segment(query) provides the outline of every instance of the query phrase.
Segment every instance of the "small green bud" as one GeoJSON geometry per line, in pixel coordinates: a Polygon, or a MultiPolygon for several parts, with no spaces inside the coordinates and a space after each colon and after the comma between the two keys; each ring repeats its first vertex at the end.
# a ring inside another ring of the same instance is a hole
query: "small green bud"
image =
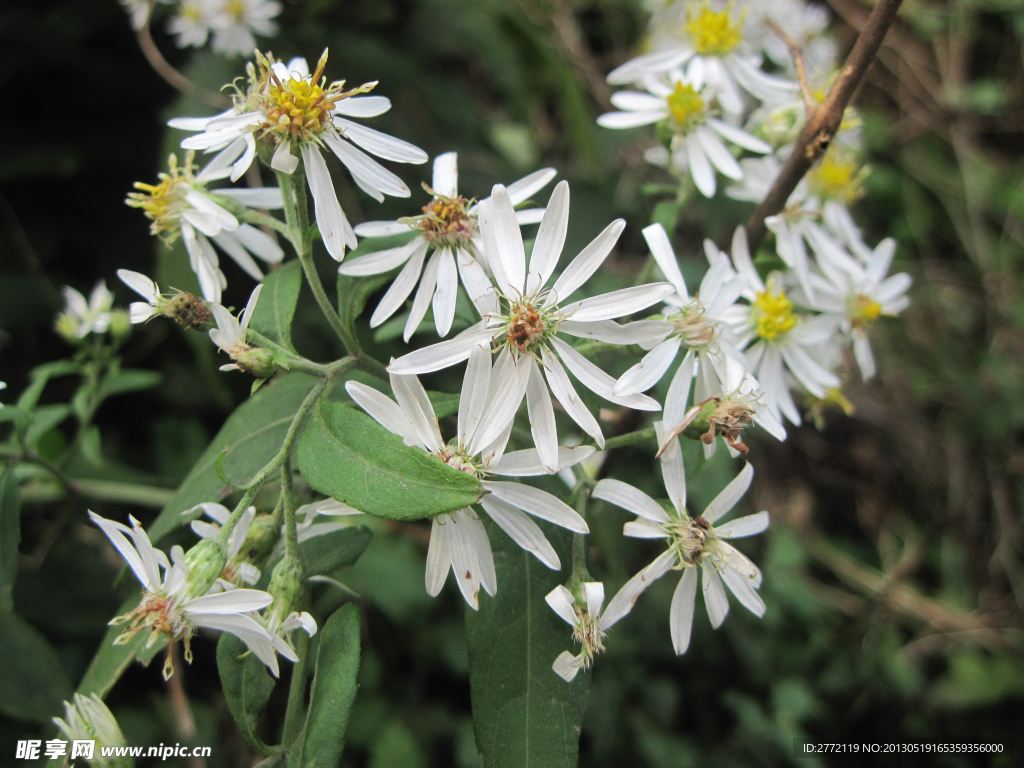
{"type": "Polygon", "coordinates": [[[205,595],[221,575],[227,563],[227,555],[223,546],[213,539],[205,539],[198,543],[186,553],[185,558],[188,572],[186,586],[186,592],[190,599],[205,595]]]}
{"type": "Polygon", "coordinates": [[[55,326],[56,332],[66,341],[71,344],[77,345],[82,342],[82,338],[78,335],[79,325],[79,321],[73,316],[67,313],[63,313],[58,316],[55,326]]]}
{"type": "Polygon", "coordinates": [[[301,604],[304,596],[305,570],[300,560],[286,554],[274,569],[271,578],[267,591],[273,596],[274,600],[265,614],[272,630],[280,626],[292,612],[301,610],[301,604]]]}
{"type": "Polygon", "coordinates": [[[246,537],[239,551],[239,555],[249,562],[260,565],[269,553],[280,537],[280,524],[275,522],[273,515],[265,514],[254,517],[250,525],[246,537]]]}
{"type": "Polygon", "coordinates": [[[113,311],[111,315],[111,320],[108,329],[115,340],[119,342],[124,340],[131,333],[132,327],[129,314],[127,311],[119,309],[113,311]]]}
{"type": "Polygon", "coordinates": [[[233,355],[234,362],[245,372],[259,379],[266,379],[278,371],[280,367],[274,360],[275,355],[272,350],[263,348],[251,348],[233,355]]]}

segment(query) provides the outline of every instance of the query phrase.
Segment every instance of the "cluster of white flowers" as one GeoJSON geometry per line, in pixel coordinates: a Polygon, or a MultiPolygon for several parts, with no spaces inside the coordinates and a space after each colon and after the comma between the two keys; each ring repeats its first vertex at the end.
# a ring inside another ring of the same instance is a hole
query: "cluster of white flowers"
{"type": "Polygon", "coordinates": [[[282,4],[276,0],[119,0],[129,14],[132,28],[139,31],[149,22],[156,3],[176,5],[167,27],[168,31],[175,36],[178,47],[204,47],[209,40],[215,52],[231,57],[250,54],[256,44],[255,36],[272,37],[278,33],[278,25],[274,20],[282,11],[282,4]]]}

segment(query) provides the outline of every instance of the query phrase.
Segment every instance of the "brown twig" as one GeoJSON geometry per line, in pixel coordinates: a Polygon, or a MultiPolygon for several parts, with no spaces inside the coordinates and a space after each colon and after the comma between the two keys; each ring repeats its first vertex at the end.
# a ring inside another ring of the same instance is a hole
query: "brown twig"
{"type": "Polygon", "coordinates": [[[786,45],[793,60],[804,103],[806,115],[810,115],[815,108],[816,104],[808,85],[802,51],[793,39],[789,37],[773,19],[767,19],[766,24],[786,45]]]}
{"type": "Polygon", "coordinates": [[[846,107],[852,99],[895,17],[902,0],[880,0],[872,12],[844,64],[834,85],[822,103],[810,111],[792,152],[768,194],[752,215],[747,225],[747,234],[751,249],[755,250],[766,234],[765,219],[782,211],[790,195],[810,168],[824,153],[840,127],[846,107]]]}
{"type": "Polygon", "coordinates": [[[209,91],[197,85],[177,70],[165,59],[153,40],[150,30],[149,20],[138,30],[137,37],[140,47],[147,60],[156,72],[167,82],[183,94],[217,108],[224,109],[232,105],[231,99],[225,95],[209,91]]]}

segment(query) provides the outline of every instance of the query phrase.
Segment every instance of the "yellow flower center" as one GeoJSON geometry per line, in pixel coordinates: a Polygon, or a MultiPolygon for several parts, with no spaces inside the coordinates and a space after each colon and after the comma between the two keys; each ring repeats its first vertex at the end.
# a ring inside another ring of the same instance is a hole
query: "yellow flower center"
{"type": "Polygon", "coordinates": [[[198,23],[204,21],[204,10],[201,4],[194,2],[185,2],[180,5],[179,14],[185,19],[194,23],[198,23]]]}
{"type": "Polygon", "coordinates": [[[240,23],[245,20],[246,6],[244,0],[229,0],[225,7],[226,12],[235,22],[240,23]]]}
{"type": "Polygon", "coordinates": [[[859,294],[851,301],[848,312],[849,319],[854,327],[863,327],[869,325],[880,317],[882,313],[882,308],[881,304],[867,296],[859,294]]]}
{"type": "Polygon", "coordinates": [[[520,355],[527,352],[528,348],[546,335],[550,335],[554,324],[551,318],[534,306],[532,302],[525,300],[520,302],[513,303],[510,309],[510,314],[506,327],[506,340],[510,348],[515,348],[520,355]]]}
{"type": "Polygon", "coordinates": [[[819,164],[809,172],[808,176],[812,188],[816,194],[825,199],[834,199],[847,204],[854,202],[862,196],[864,191],[862,185],[869,171],[868,166],[860,166],[852,157],[841,158],[830,152],[824,156],[819,164]]]}
{"type": "Polygon", "coordinates": [[[732,9],[731,3],[723,11],[714,11],[705,3],[697,15],[692,17],[688,12],[685,28],[693,40],[697,50],[701,55],[721,56],[730,52],[739,44],[742,38],[741,32],[742,18],[734,20],[731,13],[732,9]]]}
{"type": "Polygon", "coordinates": [[[675,550],[677,559],[676,568],[696,565],[700,560],[705,550],[714,538],[713,528],[701,515],[694,519],[684,514],[682,517],[670,516],[670,521],[665,527],[671,538],[670,547],[675,550]]]}
{"type": "Polygon", "coordinates": [[[772,293],[770,289],[757,293],[753,306],[753,315],[757,325],[757,333],[761,338],[771,341],[783,336],[794,328],[799,320],[793,312],[793,303],[782,292],[772,293]]]}
{"type": "Polygon", "coordinates": [[[686,133],[696,125],[704,122],[705,112],[705,103],[700,94],[691,86],[677,81],[673,93],[667,97],[668,108],[672,118],[680,130],[686,133]]]}
{"type": "Polygon", "coordinates": [[[434,200],[422,208],[423,216],[414,218],[414,225],[421,229],[428,240],[444,245],[458,246],[464,244],[478,233],[477,218],[466,211],[473,202],[461,196],[452,198],[437,195],[434,200]]]}
{"type": "Polygon", "coordinates": [[[152,221],[150,234],[157,235],[166,232],[168,237],[172,239],[177,236],[181,213],[189,207],[184,197],[192,187],[193,175],[192,153],[190,151],[183,166],[179,168],[175,154],[169,157],[168,166],[169,173],[159,173],[159,184],[153,185],[137,182],[133,186],[141,192],[129,193],[126,203],[130,206],[142,209],[146,217],[152,221]]]}

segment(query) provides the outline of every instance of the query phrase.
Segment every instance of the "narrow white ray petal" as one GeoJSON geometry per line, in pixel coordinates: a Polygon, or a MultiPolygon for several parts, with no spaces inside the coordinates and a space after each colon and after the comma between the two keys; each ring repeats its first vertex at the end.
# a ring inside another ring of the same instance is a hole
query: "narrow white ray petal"
{"type": "Polygon", "coordinates": [[[453,569],[457,583],[468,605],[475,610],[479,610],[479,589],[481,577],[479,562],[475,547],[467,529],[469,524],[466,510],[459,510],[451,514],[447,524],[450,528],[448,543],[453,569]]]}
{"type": "Polygon", "coordinates": [[[653,522],[665,524],[669,523],[669,517],[663,508],[653,499],[642,491],[624,482],[614,479],[607,478],[598,482],[593,491],[592,497],[606,501],[653,522]]]}
{"type": "Polygon", "coordinates": [[[308,182],[314,201],[315,217],[323,242],[329,253],[335,261],[341,262],[344,258],[346,247],[355,248],[358,244],[356,237],[340,205],[326,163],[317,147],[307,145],[302,147],[302,154],[308,182]]]}
{"type": "Polygon", "coordinates": [[[561,677],[567,682],[572,682],[584,665],[584,660],[582,654],[575,656],[568,651],[563,651],[556,659],[552,666],[553,671],[561,677]]]}
{"type": "Polygon", "coordinates": [[[687,405],[693,377],[695,358],[695,352],[691,348],[686,354],[671,382],[665,401],[664,416],[664,423],[670,429],[677,429],[685,419],[688,410],[687,405]]]}
{"type": "Polygon", "coordinates": [[[669,534],[661,527],[657,524],[647,519],[639,517],[626,523],[623,528],[623,534],[628,537],[653,539],[656,538],[668,538],[669,534]]]}
{"type": "Polygon", "coordinates": [[[609,224],[597,237],[580,252],[566,268],[553,285],[549,305],[564,302],[570,295],[587,281],[604,261],[616,243],[625,226],[625,220],[619,219],[609,224]]]}
{"type": "Polygon", "coordinates": [[[619,379],[613,388],[613,392],[618,395],[626,395],[645,391],[655,385],[664,375],[675,359],[680,345],[680,338],[676,336],[669,339],[658,345],[644,356],[641,361],[625,372],[619,379]]]}
{"type": "Polygon", "coordinates": [[[393,173],[382,166],[360,150],[353,146],[336,135],[326,134],[323,137],[326,144],[349,170],[353,175],[361,178],[385,194],[398,197],[410,197],[410,191],[403,181],[393,173]]]}
{"type": "Polygon", "coordinates": [[[690,641],[694,613],[697,582],[697,569],[693,567],[684,568],[683,574],[674,592],[670,610],[670,626],[674,649],[677,655],[685,654],[690,641]]]}
{"type": "Polygon", "coordinates": [[[624,396],[618,396],[613,393],[615,380],[563,341],[556,337],[551,340],[552,345],[566,366],[583,384],[603,398],[615,403],[639,410],[657,411],[662,408],[654,399],[642,394],[636,394],[624,396]]]}
{"type": "Polygon", "coordinates": [[[412,352],[392,362],[388,367],[389,372],[404,374],[419,374],[437,371],[466,360],[474,349],[483,341],[490,341],[494,336],[493,331],[481,330],[452,338],[412,352]]]}
{"type": "Polygon", "coordinates": [[[750,579],[727,566],[721,572],[721,577],[734,595],[744,607],[760,618],[764,615],[766,607],[762,599],[755,590],[750,579]]]}
{"type": "Polygon", "coordinates": [[[779,351],[784,361],[794,376],[807,391],[816,397],[822,398],[826,397],[826,387],[837,387],[841,385],[839,378],[816,362],[805,349],[792,345],[783,345],[779,351]]]}
{"type": "Polygon", "coordinates": [[[433,299],[433,311],[436,329],[440,337],[446,336],[450,330],[454,319],[458,287],[458,273],[455,260],[450,249],[446,247],[440,251],[437,269],[436,286],[433,299]]]}
{"type": "MultiPolygon", "coordinates": [[[[280,143],[272,157],[271,164],[272,169],[288,174],[294,173],[298,166],[298,158],[293,155],[291,151],[291,143],[286,141],[280,143]]],[[[310,147],[303,147],[307,151],[310,147]]],[[[319,151],[313,148],[312,151],[319,151]]]]}
{"type": "Polygon", "coordinates": [[[704,562],[702,570],[702,588],[705,604],[712,627],[716,629],[720,626],[726,617],[729,608],[728,601],[722,581],[718,573],[710,563],[704,562]]]}
{"type": "Polygon", "coordinates": [[[513,482],[499,481],[482,481],[483,487],[497,498],[528,513],[578,533],[589,533],[589,529],[583,518],[573,509],[549,493],[533,487],[513,482]]]}
{"type": "Polygon", "coordinates": [[[142,323],[157,314],[156,308],[147,303],[139,302],[132,302],[129,307],[129,319],[132,324],[137,324],[142,323]]]}
{"type": "Polygon", "coordinates": [[[463,284],[478,313],[482,316],[498,314],[499,309],[499,299],[496,291],[490,279],[479,262],[466,249],[460,248],[457,254],[457,266],[463,284]]]}
{"type": "Polygon", "coordinates": [[[168,120],[167,125],[173,128],[186,131],[204,131],[211,120],[232,116],[235,114],[234,109],[232,108],[218,114],[205,117],[181,117],[168,120]]]}
{"type": "Polygon", "coordinates": [[[119,279],[148,302],[152,303],[159,293],[157,286],[150,278],[140,273],[124,269],[120,269],[116,271],[119,279]]]}
{"type": "Polygon", "coordinates": [[[562,308],[563,313],[577,322],[591,322],[612,319],[640,311],[663,300],[675,292],[675,287],[664,281],[663,283],[653,283],[621,289],[585,299],[562,308]]]}
{"type": "Polygon", "coordinates": [[[600,615],[605,596],[603,583],[599,582],[587,582],[583,584],[583,590],[588,612],[591,617],[596,617],[600,615]]]}
{"type": "Polygon", "coordinates": [[[476,431],[483,415],[488,400],[491,369],[489,350],[484,346],[480,346],[470,352],[460,396],[457,432],[460,446],[467,447],[476,431]]]}
{"type": "Polygon", "coordinates": [[[523,356],[516,360],[506,349],[499,358],[492,372],[492,379],[501,382],[500,387],[491,386],[488,404],[485,410],[476,433],[471,440],[468,451],[472,455],[478,453],[501,435],[513,420],[525,395],[534,361],[533,356],[523,356]]]}
{"type": "Polygon", "coordinates": [[[354,117],[374,117],[386,113],[391,107],[391,102],[387,97],[379,96],[352,96],[337,102],[334,109],[334,113],[354,117]]]}
{"type": "Polygon", "coordinates": [[[660,223],[655,223],[643,229],[642,233],[656,262],[665,278],[674,285],[679,296],[684,299],[689,298],[685,282],[680,270],[677,259],[666,231],[660,223]]]}
{"type": "Polygon", "coordinates": [[[559,557],[539,527],[528,515],[509,504],[486,494],[481,501],[481,505],[494,522],[500,527],[523,549],[533,554],[546,566],[554,570],[560,569],[559,557]]]}
{"type": "Polygon", "coordinates": [[[567,181],[561,181],[554,189],[539,228],[531,256],[529,273],[525,293],[532,295],[547,282],[558,262],[565,240],[567,230],[569,213],[569,186],[567,181]]]}
{"type": "Polygon", "coordinates": [[[396,403],[379,391],[361,383],[349,380],[345,385],[346,390],[355,402],[369,415],[389,431],[402,437],[406,444],[418,446],[428,448],[419,438],[418,434],[409,417],[396,403]]]}
{"type": "Polygon", "coordinates": [[[431,452],[439,451],[445,446],[440,432],[436,415],[423,387],[416,375],[398,375],[391,373],[390,380],[397,402],[414,427],[421,443],[431,452]]]}
{"type": "Polygon", "coordinates": [[[248,252],[237,239],[234,232],[223,232],[212,236],[213,241],[235,261],[249,276],[258,281],[263,280],[263,273],[248,252]]]}
{"type": "Polygon", "coordinates": [[[524,226],[532,224],[539,224],[543,219],[545,209],[539,208],[532,208],[530,209],[522,209],[516,210],[516,219],[520,226],[524,226]]]}
{"type": "Polygon", "coordinates": [[[748,489],[752,481],[754,470],[752,465],[747,463],[742,470],[711,502],[704,511],[702,516],[713,525],[717,519],[731,510],[748,489]]]}
{"type": "Polygon", "coordinates": [[[430,596],[435,597],[439,594],[447,577],[451,562],[448,540],[449,531],[452,527],[450,514],[442,514],[433,518],[427,556],[425,576],[426,591],[430,596]]]}
{"type": "Polygon", "coordinates": [[[660,321],[638,321],[625,324],[620,324],[610,320],[583,323],[565,319],[559,326],[559,331],[575,337],[589,338],[613,344],[627,345],[651,343],[656,344],[664,340],[673,329],[671,324],[660,321]]]}
{"type": "Polygon", "coordinates": [[[422,272],[418,288],[416,292],[404,330],[403,337],[406,344],[419,327],[424,317],[434,295],[437,282],[438,265],[440,260],[441,251],[435,250],[422,272]]]}
{"type": "Polygon", "coordinates": [[[752,515],[745,516],[716,527],[715,534],[722,538],[738,538],[757,534],[767,529],[769,522],[769,513],[765,510],[752,515]]]}
{"type": "Polygon", "coordinates": [[[370,222],[366,222],[356,225],[355,230],[356,234],[362,237],[382,237],[402,234],[406,234],[414,230],[409,225],[395,221],[374,221],[370,222]]]}
{"type": "Polygon", "coordinates": [[[731,255],[733,263],[740,274],[746,277],[747,281],[754,290],[761,292],[765,291],[765,286],[752,262],[746,237],[745,228],[741,225],[736,228],[733,235],[731,255]]]}
{"type": "Polygon", "coordinates": [[[418,239],[413,241],[416,245],[407,261],[370,317],[370,328],[378,327],[394,314],[404,303],[419,280],[428,248],[428,243],[424,240],[418,239]]]}
{"type": "Polygon", "coordinates": [[[214,614],[244,613],[264,608],[273,601],[273,597],[268,593],[260,590],[236,589],[230,591],[207,595],[192,599],[185,603],[184,608],[187,612],[214,614]]]}
{"type": "Polygon", "coordinates": [[[280,263],[283,259],[284,252],[274,239],[262,231],[248,224],[242,224],[232,235],[249,251],[266,262],[272,264],[280,263]]]}
{"type": "Polygon", "coordinates": [[[714,196],[716,188],[715,174],[700,142],[694,134],[685,137],[685,148],[687,162],[694,182],[698,190],[706,197],[710,198],[714,196]]]}
{"type": "Polygon", "coordinates": [[[588,434],[594,438],[600,448],[604,448],[605,440],[599,423],[580,398],[556,356],[546,348],[542,348],[542,359],[547,381],[551,391],[573,421],[588,434]]]}
{"type": "Polygon", "coordinates": [[[427,153],[410,143],[381,132],[340,117],[335,117],[331,120],[335,126],[341,129],[344,136],[357,145],[376,156],[397,162],[417,164],[425,163],[428,158],[427,153]]]}
{"type": "Polygon", "coordinates": [[[534,172],[507,186],[508,195],[513,205],[519,205],[527,201],[530,197],[548,184],[558,174],[554,168],[545,168],[534,172]]]}
{"type": "Polygon", "coordinates": [[[886,238],[879,243],[875,248],[866,267],[866,274],[869,280],[876,282],[880,282],[886,275],[891,265],[896,249],[896,241],[892,238],[886,238]]]}
{"type": "Polygon", "coordinates": [[[485,528],[477,515],[472,510],[463,510],[464,518],[462,531],[476,555],[479,568],[481,583],[489,595],[494,596],[497,590],[497,581],[493,555],[485,528]]]}
{"type": "Polygon", "coordinates": [[[104,533],[125,560],[143,587],[148,591],[153,591],[159,587],[159,580],[154,581],[148,572],[139,553],[124,534],[128,530],[126,526],[101,517],[93,512],[89,511],[90,518],[104,533]]]}
{"type": "Polygon", "coordinates": [[[771,152],[771,147],[763,141],[744,131],[714,118],[709,118],[707,124],[717,132],[732,143],[756,153],[767,154],[771,152]]]}
{"type": "Polygon", "coordinates": [[[312,505],[316,514],[331,516],[346,516],[364,514],[359,510],[354,508],[345,503],[332,498],[328,498],[312,505]]]}
{"type": "MultiPolygon", "coordinates": [[[[547,474],[547,470],[541,461],[538,451],[534,448],[515,451],[503,455],[498,463],[490,469],[491,473],[496,475],[520,477],[527,476],[535,476],[547,474]]],[[[570,447],[558,446],[557,470],[561,470],[575,465],[584,460],[594,453],[596,449],[592,446],[576,446],[570,447]]]]}
{"type": "Polygon", "coordinates": [[[450,198],[458,196],[458,169],[456,152],[448,152],[435,157],[432,170],[432,188],[439,195],[450,198]]]}
{"type": "Polygon", "coordinates": [[[127,531],[132,540],[146,570],[151,584],[155,585],[160,583],[159,559],[153,546],[147,534],[136,519],[130,515],[129,519],[133,526],[127,531]]]}
{"type": "Polygon", "coordinates": [[[493,211],[494,201],[490,198],[484,198],[477,207],[478,218],[480,229],[479,247],[475,249],[477,254],[487,265],[494,278],[498,292],[507,297],[513,297],[517,295],[517,289],[511,283],[499,254],[500,248],[497,241],[497,228],[489,223],[498,215],[493,211]]]}
{"type": "Polygon", "coordinates": [[[597,118],[598,125],[605,128],[614,129],[627,129],[654,124],[664,119],[667,115],[667,110],[662,108],[648,111],[627,111],[604,113],[597,118]]]}
{"type": "Polygon", "coordinates": [[[679,46],[664,50],[658,51],[637,57],[614,69],[607,77],[607,83],[614,85],[627,85],[641,80],[645,74],[656,72],[665,72],[681,65],[691,58],[694,52],[692,48],[684,46],[679,46]]]}
{"type": "Polygon", "coordinates": [[[743,172],[737,161],[714,132],[707,127],[701,126],[695,130],[695,135],[709,160],[720,173],[733,180],[740,180],[743,176],[743,172]]]}
{"type": "Polygon", "coordinates": [[[244,341],[244,335],[248,328],[249,323],[253,314],[263,287],[262,283],[254,288],[250,296],[241,318],[240,325],[240,331],[244,341]]]}
{"type": "Polygon", "coordinates": [[[493,241],[495,252],[487,254],[490,263],[499,262],[509,284],[515,292],[512,296],[516,296],[524,292],[526,266],[525,254],[520,227],[516,220],[513,205],[505,188],[501,185],[494,185],[489,203],[480,213],[480,228],[490,230],[489,241],[493,241]]]}
{"type": "Polygon", "coordinates": [[[542,464],[550,474],[558,469],[558,441],[554,411],[550,396],[542,374],[537,365],[531,365],[526,391],[526,395],[531,432],[542,464]]]}
{"type": "Polygon", "coordinates": [[[865,381],[875,376],[876,370],[873,354],[870,343],[866,334],[862,328],[855,328],[852,333],[853,347],[854,355],[861,372],[862,377],[865,381]]]}
{"type": "Polygon", "coordinates": [[[621,110],[628,111],[652,111],[665,110],[665,103],[664,99],[645,93],[634,91],[620,91],[612,94],[610,101],[612,105],[621,110]]]}
{"type": "Polygon", "coordinates": [[[675,563],[675,555],[672,550],[668,550],[631,578],[618,592],[611,600],[600,618],[599,625],[601,629],[607,629],[629,613],[638,598],[651,584],[670,570],[675,563]]]}
{"type": "Polygon", "coordinates": [[[574,597],[564,585],[558,585],[549,593],[545,596],[545,600],[555,613],[567,623],[571,626],[575,627],[577,623],[577,618],[574,607],[575,601],[574,597]]]}
{"type": "Polygon", "coordinates": [[[421,239],[414,239],[404,245],[371,253],[347,260],[337,268],[339,273],[349,276],[364,276],[385,273],[407,262],[411,256],[422,243],[421,239]]]}
{"type": "Polygon", "coordinates": [[[283,207],[284,203],[281,191],[278,187],[248,189],[238,188],[224,188],[215,190],[216,194],[228,197],[248,207],[268,209],[279,209],[283,207]]]}
{"type": "Polygon", "coordinates": [[[659,445],[667,445],[660,458],[663,478],[669,499],[680,516],[686,515],[687,489],[685,471],[682,452],[679,446],[678,439],[670,436],[663,422],[655,422],[656,429],[659,445]]]}

